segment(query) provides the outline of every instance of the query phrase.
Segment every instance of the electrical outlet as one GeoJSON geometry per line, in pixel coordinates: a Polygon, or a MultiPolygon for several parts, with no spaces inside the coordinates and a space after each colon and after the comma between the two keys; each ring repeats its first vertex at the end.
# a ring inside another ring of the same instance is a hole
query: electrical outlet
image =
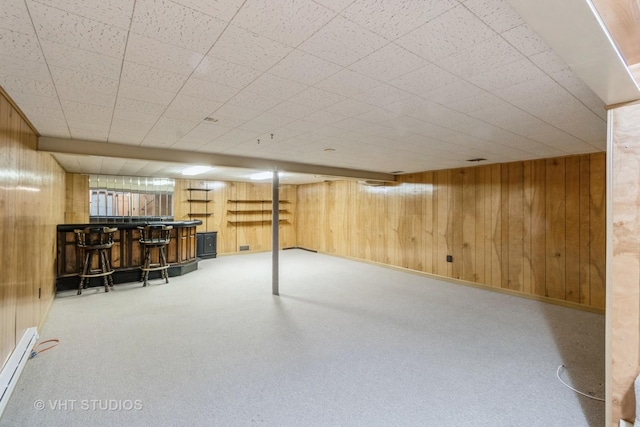
{"type": "Polygon", "coordinates": [[[447,255],[446,257],[446,261],[449,263],[453,262],[453,256],[451,255],[447,255]]]}

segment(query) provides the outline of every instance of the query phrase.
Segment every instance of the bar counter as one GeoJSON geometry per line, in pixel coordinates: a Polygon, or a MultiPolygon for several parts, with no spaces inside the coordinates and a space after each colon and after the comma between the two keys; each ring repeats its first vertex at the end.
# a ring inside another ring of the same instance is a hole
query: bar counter
{"type": "MultiPolygon", "coordinates": [[[[138,227],[156,222],[109,222],[107,223],[73,224],[61,224],[57,226],[57,269],[56,290],[77,289],[80,280],[78,275],[82,269],[83,257],[82,250],[77,247],[74,230],[89,227],[115,227],[119,230],[114,234],[114,243],[110,253],[111,266],[114,270],[113,277],[114,283],[137,282],[140,278],[141,272],[140,267],[143,260],[143,246],[139,243],[140,231],[138,227]]],[[[163,221],[162,224],[174,226],[170,236],[170,242],[166,250],[167,261],[170,265],[168,272],[170,277],[182,275],[197,269],[196,244],[196,226],[203,223],[199,220],[192,221],[163,221]]],[[[92,280],[89,286],[101,286],[101,280],[92,280]]],[[[150,274],[150,280],[159,277],[159,272],[151,272],[158,275],[150,274]]],[[[157,259],[151,262],[158,262],[157,259]]]]}

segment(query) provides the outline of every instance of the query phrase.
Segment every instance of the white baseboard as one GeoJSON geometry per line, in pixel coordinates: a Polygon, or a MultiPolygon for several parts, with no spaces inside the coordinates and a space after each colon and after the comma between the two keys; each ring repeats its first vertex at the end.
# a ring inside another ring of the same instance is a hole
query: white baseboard
{"type": "Polygon", "coordinates": [[[25,332],[0,373],[0,417],[1,417],[21,373],[29,357],[38,337],[36,326],[28,329],[25,332]]]}
{"type": "Polygon", "coordinates": [[[634,424],[621,419],[620,419],[619,423],[619,427],[634,427],[634,424]]]}

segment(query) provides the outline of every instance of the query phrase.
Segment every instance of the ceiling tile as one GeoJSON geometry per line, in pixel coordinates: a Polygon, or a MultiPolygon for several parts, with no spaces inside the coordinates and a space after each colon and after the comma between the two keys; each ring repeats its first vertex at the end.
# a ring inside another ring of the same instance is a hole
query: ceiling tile
{"type": "Polygon", "coordinates": [[[76,91],[86,91],[115,96],[118,88],[118,81],[100,76],[90,74],[80,71],[61,68],[50,66],[51,72],[55,86],[68,89],[72,88],[76,91]]]}
{"type": "Polygon", "coordinates": [[[467,8],[496,32],[501,33],[519,25],[524,23],[523,19],[509,6],[508,2],[501,0],[466,0],[462,2],[467,8]]]}
{"type": "Polygon", "coordinates": [[[253,82],[246,87],[246,90],[264,96],[284,100],[289,98],[305,90],[308,86],[304,84],[298,83],[267,73],[265,73],[259,77],[253,82]]]}
{"type": "Polygon", "coordinates": [[[388,43],[385,39],[354,23],[340,16],[338,16],[321,29],[299,46],[299,49],[326,60],[340,65],[347,66],[364,57],[388,43]]]}
{"type": "Polygon", "coordinates": [[[376,107],[362,102],[351,99],[348,99],[332,105],[326,108],[326,111],[337,114],[347,117],[357,116],[358,115],[363,114],[375,109],[376,107]]]}
{"type": "Polygon", "coordinates": [[[114,80],[119,80],[122,66],[121,57],[120,59],[76,48],[63,45],[47,40],[42,40],[42,47],[48,65],[60,68],[72,69],[78,71],[97,76],[108,78],[114,80]]]}
{"type": "Polygon", "coordinates": [[[281,0],[276,2],[265,0],[247,0],[233,21],[235,25],[288,46],[296,47],[328,22],[335,16],[334,12],[314,2],[306,0],[281,0]]]}
{"type": "Polygon", "coordinates": [[[232,129],[212,123],[204,122],[199,124],[195,127],[179,140],[170,147],[173,149],[178,149],[195,150],[212,141],[216,138],[229,132],[232,129]]]}
{"type": "Polygon", "coordinates": [[[131,17],[135,1],[133,0],[111,0],[89,1],[65,0],[29,0],[29,4],[36,2],[77,15],[81,17],[113,26],[126,30],[128,30],[131,22],[131,17]]]}
{"type": "Polygon", "coordinates": [[[3,0],[2,4],[2,8],[0,8],[0,29],[10,30],[27,34],[33,35],[34,33],[30,16],[24,0],[3,0]]]}
{"type": "MultiPolygon", "coordinates": [[[[477,111],[488,110],[495,108],[503,108],[507,110],[511,110],[515,108],[510,104],[490,93],[486,92],[483,92],[476,95],[458,100],[454,102],[448,102],[445,104],[447,107],[464,114],[472,113],[477,111]]],[[[469,114],[474,116],[473,114],[469,114]]]]}
{"type": "Polygon", "coordinates": [[[459,78],[438,66],[434,64],[428,64],[419,69],[406,74],[390,81],[390,84],[394,86],[414,94],[421,95],[437,88],[447,86],[456,82],[460,82],[459,78]]]}
{"type": "Polygon", "coordinates": [[[114,117],[109,132],[109,141],[117,143],[138,144],[141,142],[154,125],[155,121],[150,123],[140,122],[130,120],[120,117],[114,117]]]}
{"type": "Polygon", "coordinates": [[[342,12],[343,16],[390,40],[394,40],[432,20],[458,4],[456,0],[448,0],[428,1],[420,0],[396,1],[372,0],[356,0],[346,9],[342,12]]]}
{"type": "Polygon", "coordinates": [[[44,58],[34,61],[24,59],[0,54],[0,71],[3,75],[28,79],[48,83],[52,83],[51,77],[44,58]]]}
{"type": "Polygon", "coordinates": [[[315,2],[336,12],[341,12],[355,0],[314,0],[315,2]]]}
{"type": "Polygon", "coordinates": [[[209,116],[223,105],[221,102],[190,96],[182,94],[178,94],[165,111],[163,117],[179,119],[190,121],[200,122],[209,116]]]}
{"type": "Polygon", "coordinates": [[[130,34],[128,41],[125,60],[158,69],[174,73],[188,75],[196,68],[203,57],[201,53],[166,44],[156,40],[135,34],[130,34]]]}
{"type": "Polygon", "coordinates": [[[123,81],[119,85],[118,92],[120,97],[134,100],[143,101],[164,106],[167,106],[175,96],[175,92],[142,86],[123,81]]]}
{"type": "Polygon", "coordinates": [[[211,50],[208,55],[232,63],[262,71],[265,71],[278,62],[294,49],[287,46],[250,32],[244,30],[233,25],[229,25],[211,50]]]}
{"type": "Polygon", "coordinates": [[[228,101],[229,104],[253,109],[261,111],[266,111],[270,109],[283,101],[277,98],[257,94],[247,90],[243,90],[235,95],[233,98],[228,101]]]}
{"type": "Polygon", "coordinates": [[[113,113],[114,118],[152,124],[156,122],[166,108],[166,105],[163,105],[149,102],[124,98],[121,93],[116,102],[116,106],[113,113]]]}
{"type": "Polygon", "coordinates": [[[308,106],[287,101],[283,101],[269,110],[270,113],[290,117],[296,119],[303,118],[319,110],[317,108],[308,106]]]}
{"type": "Polygon", "coordinates": [[[345,99],[345,97],[313,87],[306,89],[289,99],[289,101],[321,109],[337,103],[345,99]]]}
{"type": "Polygon", "coordinates": [[[322,110],[314,113],[306,117],[306,120],[316,123],[324,124],[326,125],[330,125],[345,119],[345,116],[338,114],[332,113],[326,110],[322,110]]]}
{"type": "Polygon", "coordinates": [[[34,35],[27,35],[7,29],[0,28],[0,50],[3,56],[15,57],[19,59],[43,63],[44,59],[37,37],[34,35]]]}
{"type": "Polygon", "coordinates": [[[374,88],[380,84],[380,81],[367,77],[348,69],[343,69],[343,70],[335,74],[316,84],[315,87],[329,91],[338,94],[351,97],[374,88]]]}
{"type": "Polygon", "coordinates": [[[364,92],[353,97],[354,99],[373,105],[381,107],[391,104],[410,97],[410,94],[402,90],[386,84],[382,84],[366,92],[364,92]]]}
{"type": "Polygon", "coordinates": [[[209,82],[204,80],[197,79],[192,76],[187,81],[181,90],[179,94],[193,96],[219,102],[226,102],[238,93],[238,89],[223,85],[209,82]]]}
{"type": "Polygon", "coordinates": [[[395,44],[392,43],[387,45],[349,66],[349,69],[378,80],[384,81],[396,78],[425,66],[430,63],[420,57],[395,44]]]}
{"type": "Polygon", "coordinates": [[[525,82],[531,80],[544,77],[545,73],[541,70],[527,58],[514,61],[514,62],[479,73],[469,76],[468,80],[480,87],[488,91],[493,91],[525,82]]]}
{"type": "Polygon", "coordinates": [[[177,92],[184,84],[187,79],[186,75],[163,70],[132,62],[124,61],[122,72],[121,81],[160,90],[177,92]]]}
{"type": "Polygon", "coordinates": [[[131,25],[131,32],[137,34],[157,40],[161,42],[204,54],[211,48],[226,26],[225,22],[195,10],[167,0],[136,0],[135,11],[131,25]]]}
{"type": "Polygon", "coordinates": [[[152,116],[157,119],[165,110],[169,104],[163,104],[135,99],[127,98],[128,93],[122,92],[118,97],[116,104],[116,111],[124,115],[128,114],[135,115],[139,113],[152,116]]]}
{"type": "Polygon", "coordinates": [[[146,145],[168,147],[187,134],[192,129],[199,124],[198,122],[168,117],[161,117],[142,142],[141,145],[146,145]]]}
{"type": "Polygon", "coordinates": [[[441,104],[447,106],[453,105],[457,104],[459,100],[479,96],[487,92],[482,89],[472,84],[465,81],[461,81],[449,85],[437,88],[425,93],[423,96],[427,99],[441,104]]]}
{"type": "Polygon", "coordinates": [[[400,118],[400,113],[377,107],[375,107],[368,111],[355,116],[356,118],[368,121],[374,123],[384,123],[385,125],[389,125],[385,122],[396,120],[399,116],[400,118]]]}
{"type": "Polygon", "coordinates": [[[127,40],[127,31],[113,25],[109,25],[41,4],[32,1],[30,8],[31,14],[38,37],[42,40],[49,40],[60,44],[110,56],[117,58],[122,58],[127,40]]]}
{"type": "Polygon", "coordinates": [[[16,103],[20,106],[23,111],[29,110],[32,114],[26,117],[49,117],[64,123],[65,119],[62,110],[59,99],[56,97],[50,97],[20,92],[11,93],[11,96],[16,103]]]}
{"type": "Polygon", "coordinates": [[[251,119],[264,112],[260,110],[238,106],[227,103],[214,112],[213,116],[219,120],[219,125],[234,128],[238,126],[243,122],[251,119]],[[231,122],[225,123],[224,117],[238,120],[241,122],[231,122]]]}
{"type": "Polygon", "coordinates": [[[192,76],[195,78],[213,83],[235,88],[242,88],[246,86],[258,77],[262,72],[257,70],[228,62],[211,56],[205,56],[202,61],[195,70],[192,76]]]}
{"type": "Polygon", "coordinates": [[[503,38],[507,41],[521,53],[526,56],[530,56],[545,51],[549,49],[549,45],[543,40],[526,24],[523,24],[506,31],[501,34],[503,38]]]}
{"type": "Polygon", "coordinates": [[[568,65],[551,49],[531,56],[528,58],[545,73],[550,74],[568,69],[568,65]]]}
{"type": "Polygon", "coordinates": [[[96,105],[113,109],[116,99],[116,93],[108,94],[80,89],[75,86],[56,85],[57,93],[61,100],[75,101],[76,102],[96,105]]]}
{"type": "Polygon", "coordinates": [[[324,60],[298,50],[295,50],[268,71],[277,76],[308,85],[312,85],[334,74],[343,69],[343,67],[324,60]]]}
{"type": "Polygon", "coordinates": [[[276,129],[289,123],[296,120],[290,117],[280,116],[267,112],[266,112],[248,121],[239,127],[239,129],[258,132],[261,133],[275,133],[276,129]]]}
{"type": "Polygon", "coordinates": [[[252,131],[243,129],[233,129],[233,130],[218,137],[210,144],[215,144],[221,148],[226,146],[227,148],[235,146],[244,142],[250,142],[257,147],[257,138],[260,136],[261,132],[252,131]]]}
{"type": "Polygon", "coordinates": [[[568,69],[550,74],[550,77],[557,82],[603,120],[607,120],[607,115],[604,103],[587,85],[568,69]]]}
{"type": "Polygon", "coordinates": [[[445,70],[464,78],[469,78],[474,75],[524,59],[524,56],[521,54],[501,37],[497,35],[471,47],[463,49],[448,57],[438,61],[438,65],[442,66],[445,70]]]}
{"type": "Polygon", "coordinates": [[[16,76],[3,74],[1,65],[0,67],[0,82],[2,82],[2,87],[8,92],[12,94],[15,93],[23,93],[48,97],[55,97],[56,93],[55,88],[51,82],[47,82],[36,80],[32,80],[27,78],[23,78],[16,76]]]}
{"type": "Polygon", "coordinates": [[[459,5],[455,7],[415,30],[396,40],[397,44],[426,59],[432,61],[446,57],[456,52],[460,49],[469,48],[474,45],[490,38],[496,34],[490,28],[463,6],[459,5]]]}
{"type": "Polygon", "coordinates": [[[245,0],[172,0],[174,2],[217,18],[227,22],[231,21],[234,16],[243,4],[245,0]]]}

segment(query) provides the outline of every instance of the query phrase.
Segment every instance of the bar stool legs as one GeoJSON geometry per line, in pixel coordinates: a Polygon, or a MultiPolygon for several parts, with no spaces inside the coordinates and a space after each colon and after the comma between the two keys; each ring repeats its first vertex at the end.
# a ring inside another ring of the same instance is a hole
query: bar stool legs
{"type": "Polygon", "coordinates": [[[117,228],[100,227],[90,227],[83,229],[74,230],[76,237],[76,243],[78,248],[84,250],[84,262],[80,276],[80,281],[77,294],[82,295],[82,289],[86,289],[89,283],[91,277],[102,277],[103,283],[105,288],[105,292],[109,292],[109,288],[113,286],[113,269],[111,268],[109,255],[113,244],[113,235],[117,230],[117,228]],[[94,254],[97,258],[97,269],[92,269],[92,265],[94,254]]]}
{"type": "Polygon", "coordinates": [[[161,270],[161,278],[165,280],[165,283],[169,283],[167,270],[169,266],[166,259],[165,248],[166,245],[152,245],[146,244],[144,251],[144,259],[142,267],[141,266],[142,274],[140,280],[144,282],[143,287],[147,286],[150,271],[154,271],[161,270]],[[151,250],[157,248],[159,253],[158,258],[159,264],[151,264],[151,250]]]}
{"type": "Polygon", "coordinates": [[[137,228],[141,230],[140,243],[144,249],[143,256],[143,262],[141,268],[142,272],[140,281],[144,282],[143,287],[148,286],[149,271],[160,271],[162,279],[164,279],[165,283],[169,283],[167,271],[169,267],[166,256],[165,249],[168,245],[170,241],[170,233],[173,227],[161,224],[149,224],[142,227],[137,228]],[[153,249],[158,249],[158,263],[152,263],[151,258],[151,253],[153,249]]]}

